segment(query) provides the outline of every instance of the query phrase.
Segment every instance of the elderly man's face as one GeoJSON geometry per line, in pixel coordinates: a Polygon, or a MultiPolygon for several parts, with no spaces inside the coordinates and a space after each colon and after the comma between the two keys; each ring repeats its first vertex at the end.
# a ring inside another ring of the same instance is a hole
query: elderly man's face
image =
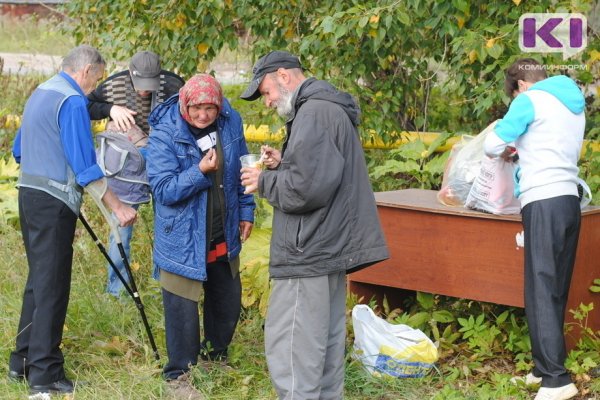
{"type": "Polygon", "coordinates": [[[88,65],[80,71],[80,78],[78,82],[82,90],[86,95],[92,92],[96,87],[99,81],[103,78],[105,67],[104,65],[88,65]]]}
{"type": "Polygon", "coordinates": [[[286,117],[290,115],[292,111],[292,106],[291,102],[292,98],[292,94],[280,81],[277,73],[270,73],[264,77],[258,89],[264,99],[265,105],[269,108],[275,108],[280,116],[286,117]]]}

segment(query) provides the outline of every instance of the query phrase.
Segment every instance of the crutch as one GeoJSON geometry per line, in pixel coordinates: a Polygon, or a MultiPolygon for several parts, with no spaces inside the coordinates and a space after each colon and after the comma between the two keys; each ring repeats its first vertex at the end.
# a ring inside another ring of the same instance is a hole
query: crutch
{"type": "Polygon", "coordinates": [[[81,213],[79,215],[79,219],[82,223],[118,277],[133,300],[140,313],[144,325],[156,360],[160,360],[158,350],[146,316],[144,308],[126,255],[118,229],[118,223],[113,216],[107,209],[101,199],[106,189],[106,182],[99,191],[97,187],[90,185],[86,186],[86,191],[92,198],[100,210],[110,227],[111,232],[116,242],[127,274],[130,282],[129,285],[108,254],[104,246],[81,213]]]}

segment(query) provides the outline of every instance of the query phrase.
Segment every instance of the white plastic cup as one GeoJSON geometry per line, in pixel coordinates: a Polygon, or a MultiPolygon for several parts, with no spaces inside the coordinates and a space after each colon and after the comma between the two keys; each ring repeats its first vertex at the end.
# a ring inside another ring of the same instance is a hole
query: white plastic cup
{"type": "Polygon", "coordinates": [[[260,155],[258,154],[246,154],[248,155],[241,156],[240,159],[242,168],[246,167],[259,168],[261,167],[260,159],[260,155]]]}

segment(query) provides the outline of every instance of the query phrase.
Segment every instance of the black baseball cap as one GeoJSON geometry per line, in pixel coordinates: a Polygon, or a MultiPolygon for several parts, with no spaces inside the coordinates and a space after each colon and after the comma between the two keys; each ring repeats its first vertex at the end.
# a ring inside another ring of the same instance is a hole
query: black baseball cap
{"type": "Polygon", "coordinates": [[[261,95],[258,88],[266,74],[272,72],[276,71],[280,68],[289,69],[302,67],[298,58],[290,53],[285,51],[280,51],[273,51],[262,57],[255,63],[252,72],[254,73],[252,80],[245,91],[239,98],[249,101],[257,100],[261,95]]]}

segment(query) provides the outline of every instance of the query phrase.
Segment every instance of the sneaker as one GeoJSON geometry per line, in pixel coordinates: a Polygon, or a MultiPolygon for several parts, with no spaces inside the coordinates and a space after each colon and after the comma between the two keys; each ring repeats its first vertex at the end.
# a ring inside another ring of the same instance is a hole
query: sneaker
{"type": "Polygon", "coordinates": [[[205,400],[204,396],[195,388],[193,386],[190,381],[190,377],[188,373],[184,373],[176,378],[167,382],[167,393],[168,399],[187,400],[205,400]]]}
{"type": "Polygon", "coordinates": [[[510,380],[511,383],[516,384],[523,384],[527,386],[533,385],[537,385],[542,383],[542,379],[541,377],[537,377],[530,372],[524,377],[521,376],[517,377],[512,377],[510,380]]]}
{"type": "Polygon", "coordinates": [[[52,400],[50,393],[35,393],[37,394],[30,395],[28,396],[28,400],[52,400]]]}
{"type": "Polygon", "coordinates": [[[576,386],[571,382],[570,384],[555,388],[550,388],[544,387],[540,388],[536,395],[535,400],[566,400],[572,398],[578,394],[578,390],[576,386]]]}

